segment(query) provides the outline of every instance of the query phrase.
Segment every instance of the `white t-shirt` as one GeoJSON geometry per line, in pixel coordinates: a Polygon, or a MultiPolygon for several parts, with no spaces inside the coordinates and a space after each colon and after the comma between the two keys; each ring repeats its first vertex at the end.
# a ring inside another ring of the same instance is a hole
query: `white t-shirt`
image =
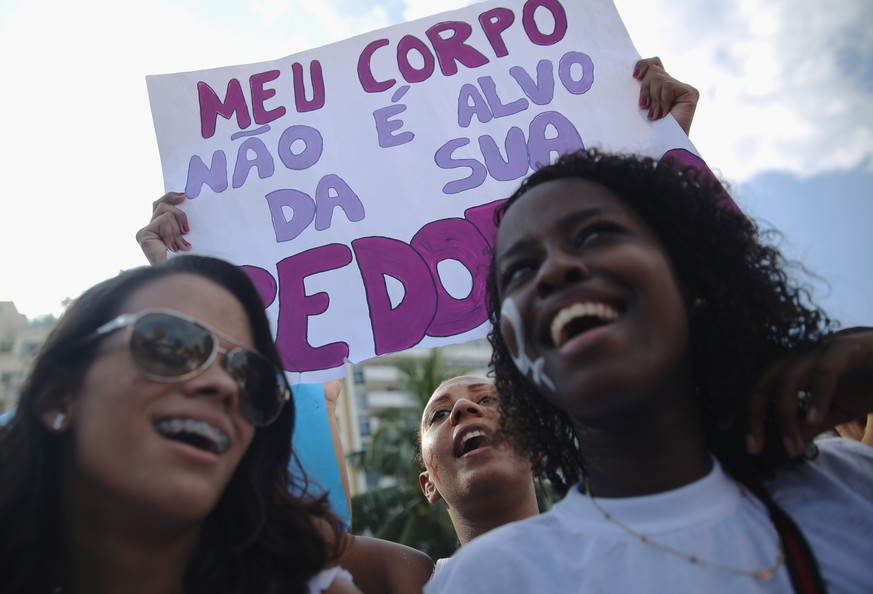
{"type": "MultiPolygon", "coordinates": [[[[606,519],[577,487],[547,513],[495,529],[463,546],[425,587],[425,594],[502,593],[683,593],[792,592],[790,578],[784,564],[770,581],[757,581],[749,577],[693,563],[640,541],[606,519]]],[[[767,487],[775,499],[802,530],[817,559],[830,594],[865,594],[873,591],[873,448],[839,438],[818,442],[820,453],[815,460],[782,470],[767,487]]],[[[761,569],[773,566],[779,554],[778,536],[765,509],[757,499],[742,496],[739,487],[716,463],[709,476],[673,491],[642,497],[597,500],[601,507],[624,524],[662,544],[709,561],[740,568],[761,569]]]]}

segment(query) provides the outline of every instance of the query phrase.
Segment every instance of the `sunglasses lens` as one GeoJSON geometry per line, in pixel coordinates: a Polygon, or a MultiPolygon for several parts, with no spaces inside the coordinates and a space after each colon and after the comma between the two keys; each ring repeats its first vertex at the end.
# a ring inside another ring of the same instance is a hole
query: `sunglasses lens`
{"type": "Polygon", "coordinates": [[[205,329],[187,320],[162,313],[150,313],[139,318],[132,329],[130,344],[130,351],[136,363],[144,371],[158,377],[174,379],[196,372],[213,354],[215,347],[213,336],[205,329]]]}
{"type": "Polygon", "coordinates": [[[255,425],[261,426],[270,424],[278,415],[284,402],[285,385],[284,380],[271,362],[255,351],[238,349],[228,354],[226,365],[227,372],[238,382],[240,389],[240,400],[239,404],[242,415],[255,425]]]}

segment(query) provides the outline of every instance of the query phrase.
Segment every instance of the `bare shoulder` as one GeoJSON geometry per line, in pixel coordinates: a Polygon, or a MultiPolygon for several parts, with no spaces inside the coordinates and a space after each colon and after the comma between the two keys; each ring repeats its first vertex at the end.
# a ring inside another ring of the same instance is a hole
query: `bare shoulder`
{"type": "Polygon", "coordinates": [[[370,537],[346,535],[347,542],[340,560],[341,565],[352,573],[356,585],[366,594],[393,594],[420,593],[424,585],[433,573],[434,563],[428,555],[416,549],[398,543],[370,537]]]}

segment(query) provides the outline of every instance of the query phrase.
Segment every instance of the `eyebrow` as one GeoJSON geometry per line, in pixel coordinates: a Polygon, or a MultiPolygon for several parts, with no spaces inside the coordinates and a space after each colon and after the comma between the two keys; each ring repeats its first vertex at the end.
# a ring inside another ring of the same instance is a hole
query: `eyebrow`
{"type": "MultiPolygon", "coordinates": [[[[423,415],[433,408],[445,401],[451,398],[451,392],[447,392],[428,403],[423,411],[423,415]]],[[[493,384],[488,382],[480,382],[482,383],[466,384],[467,389],[480,391],[484,389],[495,389],[493,384]]]]}
{"type": "Polygon", "coordinates": [[[446,393],[429,402],[425,407],[424,412],[450,398],[450,394],[446,393]]]}
{"type": "MultiPolygon", "coordinates": [[[[559,221],[558,226],[559,229],[565,229],[573,226],[602,214],[605,209],[601,206],[597,206],[574,212],[559,221]]],[[[528,250],[538,242],[532,238],[524,238],[511,246],[503,252],[496,255],[497,260],[515,255],[517,252],[523,252],[528,250]]]]}

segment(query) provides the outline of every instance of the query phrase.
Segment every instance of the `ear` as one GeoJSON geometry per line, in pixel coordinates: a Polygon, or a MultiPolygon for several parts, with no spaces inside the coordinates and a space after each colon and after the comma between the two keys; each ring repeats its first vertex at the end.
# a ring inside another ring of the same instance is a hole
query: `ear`
{"type": "Polygon", "coordinates": [[[434,504],[443,498],[442,497],[435,485],[431,480],[428,471],[424,471],[419,474],[419,481],[423,493],[428,500],[430,504],[434,504]]]}
{"type": "Polygon", "coordinates": [[[54,407],[43,411],[40,415],[40,419],[46,429],[53,433],[62,433],[66,431],[69,426],[69,419],[66,413],[58,407],[54,407]]]}
{"type": "Polygon", "coordinates": [[[68,391],[70,383],[61,383],[70,378],[60,370],[43,388],[35,400],[34,408],[44,427],[52,433],[63,433],[70,427],[76,400],[73,393],[68,391]]]}

